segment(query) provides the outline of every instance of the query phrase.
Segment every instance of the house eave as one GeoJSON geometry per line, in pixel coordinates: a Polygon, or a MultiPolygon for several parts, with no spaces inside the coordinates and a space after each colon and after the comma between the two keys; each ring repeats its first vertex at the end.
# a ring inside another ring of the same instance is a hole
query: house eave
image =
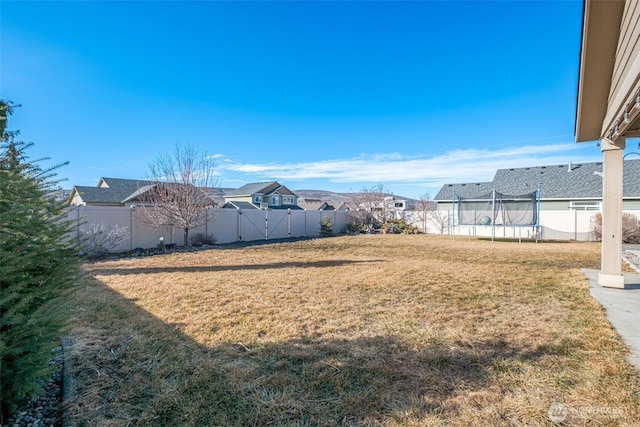
{"type": "Polygon", "coordinates": [[[618,40],[624,5],[624,1],[618,0],[603,1],[585,0],[583,8],[583,20],[579,72],[575,132],[576,142],[584,142],[598,140],[604,136],[603,129],[603,123],[607,114],[607,108],[618,40]]]}

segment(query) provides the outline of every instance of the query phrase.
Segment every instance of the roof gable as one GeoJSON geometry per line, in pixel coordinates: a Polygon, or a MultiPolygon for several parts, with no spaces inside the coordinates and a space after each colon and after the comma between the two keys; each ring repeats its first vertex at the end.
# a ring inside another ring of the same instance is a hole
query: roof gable
{"type": "MultiPolygon", "coordinates": [[[[299,206],[306,210],[322,210],[326,209],[330,206],[328,203],[318,199],[298,199],[298,206],[299,206]]],[[[333,209],[332,205],[330,209],[333,209]]]]}
{"type": "Polygon", "coordinates": [[[102,177],[99,182],[97,189],[104,191],[104,198],[108,198],[109,202],[122,203],[129,198],[133,194],[143,188],[154,184],[154,181],[144,180],[139,180],[102,177]]]}
{"type": "Polygon", "coordinates": [[[276,193],[282,195],[292,196],[296,196],[293,192],[286,187],[282,185],[275,190],[274,189],[274,193],[276,193]]]}
{"type": "Polygon", "coordinates": [[[259,182],[246,184],[239,188],[231,191],[225,194],[225,198],[239,197],[243,197],[257,195],[267,195],[274,194],[295,196],[295,194],[285,186],[281,185],[276,181],[270,181],[268,182],[259,182]]]}

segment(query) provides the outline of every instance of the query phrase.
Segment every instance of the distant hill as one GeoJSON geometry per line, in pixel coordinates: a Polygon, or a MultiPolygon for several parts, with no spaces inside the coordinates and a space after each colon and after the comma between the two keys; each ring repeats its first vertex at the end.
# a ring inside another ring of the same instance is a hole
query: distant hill
{"type": "Polygon", "coordinates": [[[329,191],[323,190],[306,190],[294,190],[293,192],[297,195],[299,199],[318,199],[326,202],[336,207],[353,199],[353,193],[337,193],[329,191]]]}
{"type": "MultiPolygon", "coordinates": [[[[294,193],[301,199],[318,199],[329,203],[334,206],[338,206],[343,203],[351,201],[362,193],[339,193],[323,190],[294,190],[294,193]]],[[[384,193],[384,197],[393,197],[415,203],[418,202],[414,199],[388,193],[384,193]]]]}
{"type": "MultiPolygon", "coordinates": [[[[361,193],[338,193],[325,190],[320,190],[303,189],[299,190],[292,190],[297,195],[299,199],[318,199],[337,207],[344,203],[351,201],[361,193]]],[[[235,188],[221,188],[212,188],[210,191],[214,199],[220,205],[224,204],[224,195],[231,191],[235,190],[235,188]]],[[[385,196],[394,197],[398,199],[402,199],[415,202],[415,200],[413,199],[396,195],[385,193],[385,196]]]]}

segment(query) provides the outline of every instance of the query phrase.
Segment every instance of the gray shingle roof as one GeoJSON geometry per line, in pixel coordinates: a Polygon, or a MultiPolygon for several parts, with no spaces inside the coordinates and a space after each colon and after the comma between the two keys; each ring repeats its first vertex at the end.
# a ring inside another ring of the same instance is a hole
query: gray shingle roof
{"type": "MultiPolygon", "coordinates": [[[[440,201],[452,201],[452,190],[462,197],[471,198],[476,198],[491,192],[493,188],[498,192],[508,195],[520,195],[541,189],[541,199],[565,199],[602,198],[602,162],[592,162],[590,163],[582,163],[541,166],[520,168],[498,169],[492,182],[475,184],[447,184],[443,186],[434,199],[440,201]]],[[[635,159],[624,161],[624,182],[623,193],[625,198],[640,198],[640,160],[635,159]]]]}
{"type": "Polygon", "coordinates": [[[139,197],[141,196],[148,191],[156,187],[156,185],[154,184],[149,184],[140,187],[131,194],[128,196],[122,201],[125,203],[131,201],[140,201],[139,197]]]}
{"type": "Polygon", "coordinates": [[[109,187],[100,187],[96,186],[92,187],[86,186],[74,186],[74,190],[80,195],[85,203],[92,204],[122,204],[141,188],[154,183],[148,181],[114,178],[101,178],[99,184],[104,182],[109,187]]]}
{"type": "MultiPolygon", "coordinates": [[[[328,203],[318,199],[298,199],[298,206],[306,210],[318,210],[323,209],[331,205],[328,204],[328,203]]],[[[333,209],[332,205],[330,209],[333,209]]]]}
{"type": "Polygon", "coordinates": [[[272,210],[285,210],[289,209],[294,210],[305,210],[301,207],[296,205],[269,205],[269,207],[268,208],[272,210]]]}
{"type": "Polygon", "coordinates": [[[262,195],[269,195],[273,193],[295,196],[293,192],[286,187],[280,184],[276,181],[269,181],[267,182],[261,182],[245,184],[245,185],[235,190],[233,190],[225,194],[225,198],[242,197],[251,196],[255,194],[262,195]]]}
{"type": "Polygon", "coordinates": [[[464,198],[487,198],[488,193],[490,199],[493,188],[493,182],[482,182],[479,183],[445,184],[436,195],[434,199],[436,201],[453,201],[454,193],[464,198]]]}
{"type": "Polygon", "coordinates": [[[602,162],[596,163],[581,163],[531,167],[523,168],[501,169],[497,171],[494,180],[496,191],[506,194],[514,195],[528,193],[541,189],[541,198],[552,199],[599,198],[602,194],[602,162]]]}
{"type": "Polygon", "coordinates": [[[105,183],[113,196],[114,201],[122,202],[135,192],[136,192],[142,187],[149,185],[153,185],[154,181],[142,180],[138,180],[115,178],[106,178],[104,177],[100,180],[105,183]]]}
{"type": "Polygon", "coordinates": [[[252,183],[246,184],[239,188],[235,190],[229,192],[224,196],[226,197],[250,196],[254,194],[268,194],[280,186],[276,181],[270,181],[268,182],[264,182],[252,183]]]}
{"type": "Polygon", "coordinates": [[[96,187],[82,186],[74,186],[73,190],[81,196],[82,200],[86,203],[119,203],[119,201],[114,201],[114,194],[108,189],[100,188],[96,187]]]}

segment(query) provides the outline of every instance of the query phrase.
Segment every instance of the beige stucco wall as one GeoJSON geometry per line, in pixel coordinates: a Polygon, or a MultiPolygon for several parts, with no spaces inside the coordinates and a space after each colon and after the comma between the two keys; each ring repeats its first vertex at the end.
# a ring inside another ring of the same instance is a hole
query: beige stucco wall
{"type": "MultiPolygon", "coordinates": [[[[570,202],[565,200],[559,201],[541,201],[540,206],[540,211],[565,211],[570,209],[570,202]]],[[[640,211],[640,200],[624,200],[622,206],[624,211],[640,211]]],[[[451,202],[439,202],[438,205],[437,210],[442,211],[451,211],[451,202]]],[[[592,201],[601,201],[596,199],[592,199],[592,201]]]]}
{"type": "MultiPolygon", "coordinates": [[[[541,211],[540,220],[540,232],[537,237],[542,240],[564,240],[593,241],[593,218],[597,211],[581,211],[565,210],[563,211],[541,211]]],[[[493,229],[489,226],[457,226],[449,233],[454,235],[476,237],[491,237],[493,232],[495,238],[503,238],[524,239],[536,237],[534,227],[509,227],[497,226],[493,229]]],[[[427,220],[428,233],[440,234],[435,221],[427,220]]],[[[640,210],[624,210],[628,212],[640,217],[640,210]]],[[[445,230],[444,234],[448,234],[449,230],[445,230]]]]}

